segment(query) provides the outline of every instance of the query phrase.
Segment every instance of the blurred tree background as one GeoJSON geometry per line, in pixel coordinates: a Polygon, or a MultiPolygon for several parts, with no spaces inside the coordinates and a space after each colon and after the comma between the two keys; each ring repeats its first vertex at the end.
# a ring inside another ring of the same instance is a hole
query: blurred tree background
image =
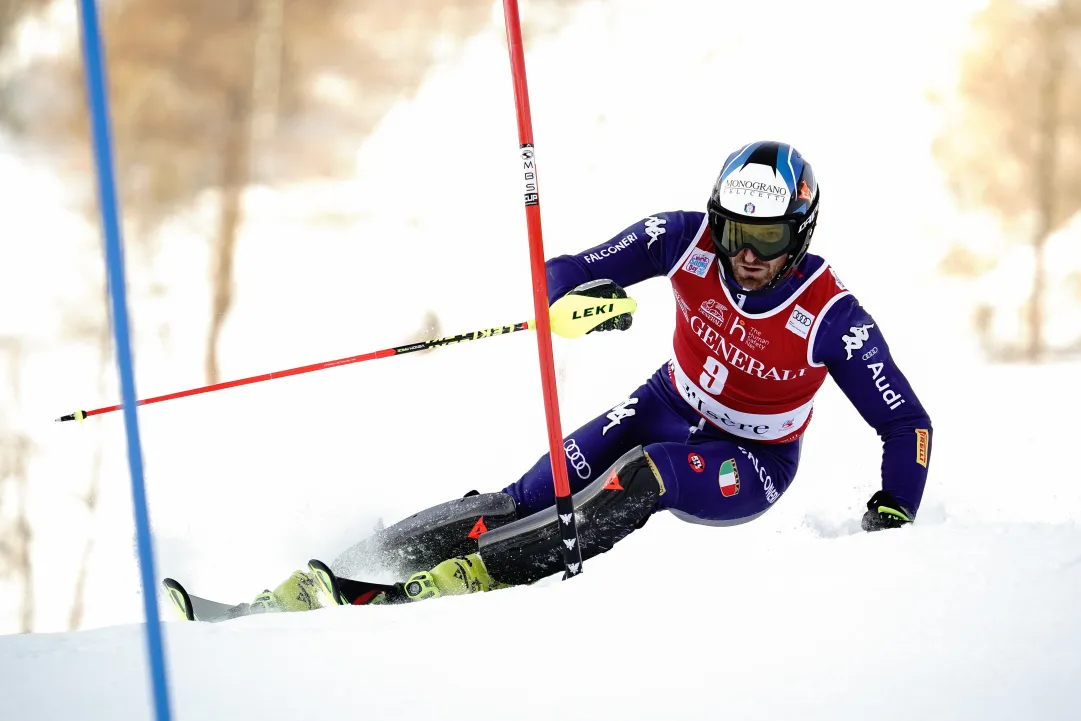
{"type": "MultiPolygon", "coordinates": [[[[356,148],[396,102],[416,91],[431,68],[460,50],[467,40],[494,20],[492,0],[156,0],[98,0],[106,51],[117,178],[134,303],[139,291],[164,294],[167,288],[139,286],[139,275],[158,253],[158,234],[167,223],[202,203],[214,207],[215,227],[205,229],[210,299],[202,373],[208,384],[221,380],[218,344],[234,300],[233,268],[238,238],[245,220],[245,190],[255,185],[281,185],[312,179],[347,177],[355,173],[356,148]]],[[[77,30],[65,4],[42,0],[0,0],[0,139],[54,167],[96,232],[97,206],[77,30]],[[61,51],[41,53],[28,60],[17,52],[20,38],[48,26],[63,38],[61,51]]],[[[19,412],[18,373],[25,359],[22,337],[0,338],[0,394],[5,399],[0,414],[0,578],[22,589],[19,629],[30,632],[34,625],[32,534],[26,512],[27,464],[35,452],[19,412]]],[[[102,274],[89,273],[85,297],[65,305],[60,329],[66,341],[87,344],[99,360],[99,395],[104,396],[113,361],[102,274]]],[[[523,22],[527,44],[559,28],[579,0],[535,0],[523,22]]],[[[77,500],[92,518],[98,503],[102,460],[100,446],[87,461],[88,478],[77,500]]],[[[68,627],[80,627],[92,536],[85,539],[80,570],[74,584],[68,627]]],[[[442,331],[435,310],[418,319],[419,330],[409,337],[437,337],[442,331]]],[[[101,264],[88,255],[87,268],[101,264]]]]}
{"type": "Polygon", "coordinates": [[[24,345],[20,338],[0,337],[0,437],[0,577],[11,577],[22,590],[12,604],[18,608],[18,629],[23,632],[32,631],[34,616],[34,599],[32,579],[31,547],[32,535],[28,514],[28,463],[32,447],[32,441],[17,415],[20,404],[20,382],[25,353],[24,345]]]}
{"type": "MultiPolygon", "coordinates": [[[[938,138],[934,150],[948,176],[951,189],[964,207],[985,209],[996,217],[1005,235],[1031,248],[1033,258],[1029,297],[1024,312],[1025,341],[1021,345],[997,344],[989,337],[994,311],[985,305],[977,311],[976,326],[992,356],[1037,362],[1050,353],[1044,335],[1049,314],[1057,311],[1046,301],[1052,284],[1046,265],[1047,242],[1059,231],[1070,235],[1066,242],[1081,244],[1081,222],[1075,222],[1081,209],[1081,0],[1051,0],[1037,3],[1020,0],[992,0],[975,18],[972,43],[964,57],[951,120],[938,138]]],[[[974,278],[993,270],[997,263],[958,245],[945,257],[945,271],[974,278]]],[[[1076,272],[1065,280],[1075,300],[1081,300],[1081,277],[1076,272]]],[[[1081,337],[1073,347],[1058,351],[1081,351],[1081,337]]],[[[1016,274],[1009,277],[1012,284],[1027,282],[1016,274]]]]}

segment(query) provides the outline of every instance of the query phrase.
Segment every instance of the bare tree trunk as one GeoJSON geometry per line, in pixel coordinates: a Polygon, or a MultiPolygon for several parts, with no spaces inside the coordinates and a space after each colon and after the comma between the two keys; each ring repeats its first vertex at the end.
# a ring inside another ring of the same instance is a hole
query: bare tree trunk
{"type": "MultiPolygon", "coordinates": [[[[76,630],[81,628],[85,612],[85,593],[95,538],[92,530],[86,538],[74,587],[73,599],[68,624],[68,630],[76,630]]],[[[96,514],[100,482],[102,462],[102,450],[100,446],[95,449],[91,477],[91,482],[83,501],[91,518],[96,514]]]]}
{"type": "Polygon", "coordinates": [[[16,569],[23,579],[23,588],[20,617],[20,633],[32,633],[34,622],[34,599],[33,570],[30,552],[32,537],[27,508],[28,492],[27,463],[29,452],[29,440],[20,433],[15,448],[14,475],[17,491],[17,517],[15,530],[18,543],[15,560],[16,569]]]}
{"type": "Polygon", "coordinates": [[[1046,242],[1056,223],[1056,199],[1059,161],[1058,149],[1061,120],[1059,107],[1065,60],[1061,34],[1062,7],[1053,7],[1044,12],[1040,20],[1046,55],[1040,94],[1040,114],[1038,144],[1033,171],[1033,188],[1036,194],[1037,215],[1033,230],[1032,243],[1034,251],[1033,285],[1028,306],[1028,339],[1026,355],[1030,362],[1039,363],[1045,352],[1042,329],[1044,320],[1044,293],[1046,288],[1045,255],[1046,242]]]}
{"type": "MultiPolygon", "coordinates": [[[[268,148],[276,129],[280,104],[284,23],[284,0],[261,0],[258,9],[258,26],[253,57],[254,66],[252,74],[252,136],[251,145],[254,157],[260,157],[260,151],[268,148]]],[[[252,177],[258,177],[253,168],[252,177]]]]}
{"type": "MultiPolygon", "coordinates": [[[[19,622],[20,633],[30,633],[34,628],[34,593],[32,559],[31,555],[32,533],[28,516],[28,463],[31,450],[30,438],[14,426],[4,437],[0,437],[0,482],[9,479],[13,481],[15,492],[15,513],[10,535],[11,541],[0,543],[0,547],[14,575],[22,580],[22,592],[20,601],[19,622]]],[[[17,409],[20,405],[22,347],[18,338],[3,342],[9,361],[8,380],[11,397],[11,407],[17,409]]]]}
{"type": "MultiPolygon", "coordinates": [[[[87,534],[75,584],[71,610],[69,615],[68,630],[76,630],[82,627],[85,611],[85,592],[95,540],[93,529],[87,534]]],[[[101,433],[99,433],[92,463],[90,483],[86,493],[82,499],[89,517],[91,530],[93,528],[93,519],[96,514],[99,495],[103,457],[101,433]]],[[[111,340],[108,326],[103,326],[100,331],[98,340],[99,346],[98,398],[105,396],[105,379],[109,368],[111,356],[111,340]]],[[[102,302],[108,303],[107,292],[102,302]]]]}
{"type": "Polygon", "coordinates": [[[243,193],[250,176],[251,105],[249,89],[229,91],[229,128],[225,138],[221,184],[221,209],[219,229],[213,253],[211,318],[206,351],[205,370],[208,385],[219,382],[218,341],[233,299],[233,264],[237,237],[242,218],[243,193]]]}

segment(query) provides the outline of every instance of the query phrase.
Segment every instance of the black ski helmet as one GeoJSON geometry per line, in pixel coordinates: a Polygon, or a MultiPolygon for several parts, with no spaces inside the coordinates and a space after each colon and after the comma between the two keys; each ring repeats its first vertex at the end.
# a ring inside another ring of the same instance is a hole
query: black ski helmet
{"type": "Polygon", "coordinates": [[[810,163],[790,144],[772,141],[756,141],[748,144],[729,155],[715,184],[707,205],[708,221],[713,242],[727,282],[739,293],[767,291],[787,277],[807,253],[816,223],[819,200],[818,186],[810,163]],[[734,284],[730,259],[745,248],[749,248],[761,260],[772,260],[788,254],[788,259],[773,279],[758,291],[745,291],[734,284]]]}

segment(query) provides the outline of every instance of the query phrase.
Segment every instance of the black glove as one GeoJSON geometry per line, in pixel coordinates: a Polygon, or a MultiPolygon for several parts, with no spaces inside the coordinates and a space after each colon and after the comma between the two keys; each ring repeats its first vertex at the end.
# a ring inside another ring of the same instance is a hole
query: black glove
{"type": "MultiPolygon", "coordinates": [[[[580,285],[569,291],[568,295],[578,295],[602,299],[613,298],[627,298],[625,290],[611,280],[605,279],[596,279],[580,285]]],[[[616,330],[624,331],[630,328],[633,320],[631,313],[624,313],[610,318],[588,332],[616,330]]]]}
{"type": "Polygon", "coordinates": [[[868,509],[863,516],[861,526],[864,531],[872,532],[886,529],[897,528],[912,522],[914,516],[898,502],[888,491],[877,491],[866,504],[868,509]]]}

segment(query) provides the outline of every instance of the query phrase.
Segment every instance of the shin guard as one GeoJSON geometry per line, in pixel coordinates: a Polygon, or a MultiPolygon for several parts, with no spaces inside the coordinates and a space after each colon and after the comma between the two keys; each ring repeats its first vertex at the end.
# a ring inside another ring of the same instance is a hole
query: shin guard
{"type": "MultiPolygon", "coordinates": [[[[651,460],[639,446],[625,454],[603,475],[573,497],[578,534],[583,560],[604,552],[644,523],[652,513],[663,490],[663,484],[651,460]]],[[[503,584],[515,585],[530,583],[563,569],[559,523],[563,522],[552,508],[505,525],[482,536],[479,545],[479,553],[493,579],[503,584]]]]}
{"type": "Polygon", "coordinates": [[[387,570],[399,580],[404,580],[420,571],[426,571],[449,558],[467,555],[478,551],[478,540],[485,533],[515,520],[517,512],[514,500],[503,492],[472,495],[444,503],[422,511],[379,531],[348,549],[335,560],[332,567],[338,575],[355,577],[387,570]]]}

